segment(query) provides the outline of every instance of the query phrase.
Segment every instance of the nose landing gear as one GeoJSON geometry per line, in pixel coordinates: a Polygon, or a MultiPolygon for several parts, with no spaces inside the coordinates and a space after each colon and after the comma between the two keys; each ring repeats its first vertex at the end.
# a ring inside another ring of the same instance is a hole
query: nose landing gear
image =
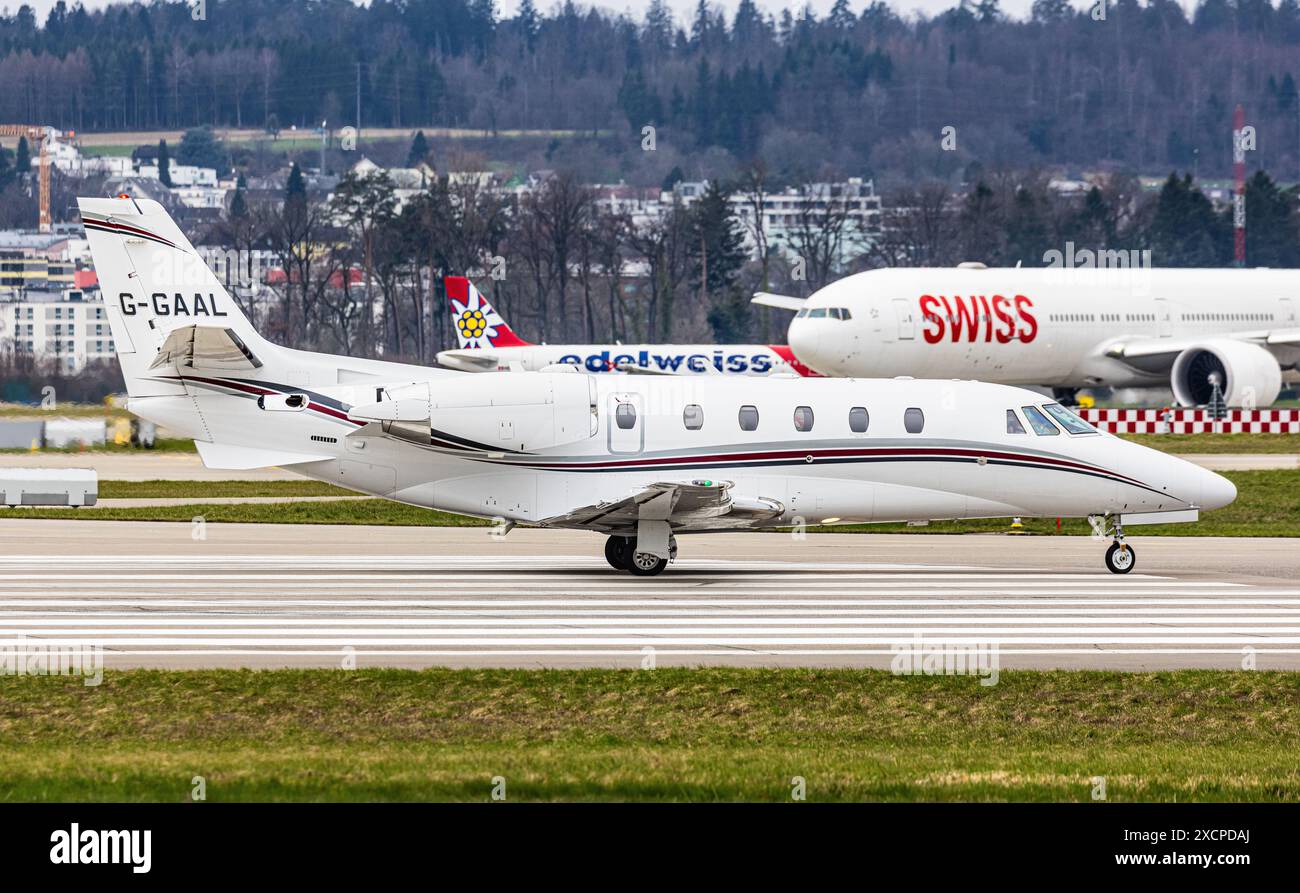
{"type": "Polygon", "coordinates": [[[1114,525],[1114,541],[1105,554],[1105,565],[1112,573],[1121,574],[1127,574],[1132,570],[1136,562],[1135,552],[1132,546],[1128,545],[1125,541],[1121,522],[1117,519],[1114,525]]]}
{"type": "Polygon", "coordinates": [[[629,572],[635,576],[653,576],[661,573],[676,556],[677,548],[675,537],[669,537],[669,558],[662,558],[649,553],[636,551],[636,538],[632,537],[613,535],[608,538],[604,548],[605,559],[614,569],[629,572]]]}

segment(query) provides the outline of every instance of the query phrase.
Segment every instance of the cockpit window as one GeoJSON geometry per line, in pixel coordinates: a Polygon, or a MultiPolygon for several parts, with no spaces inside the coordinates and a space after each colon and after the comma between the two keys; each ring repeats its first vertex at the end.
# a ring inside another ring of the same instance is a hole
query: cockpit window
{"type": "Polygon", "coordinates": [[[1006,429],[1008,434],[1025,434],[1026,432],[1018,417],[1013,409],[1006,409],[1006,429]]]}
{"type": "Polygon", "coordinates": [[[825,318],[827,315],[827,308],[814,308],[810,309],[808,314],[809,318],[825,318]]]}
{"type": "Polygon", "coordinates": [[[796,314],[796,318],[804,318],[808,316],[809,312],[809,308],[801,308],[796,314]]]}
{"type": "Polygon", "coordinates": [[[1021,409],[1034,432],[1038,435],[1059,435],[1060,431],[1036,406],[1023,406],[1021,409]]]}
{"type": "Polygon", "coordinates": [[[840,313],[841,314],[840,318],[846,322],[852,318],[850,310],[847,308],[841,308],[840,313]]]}
{"type": "Polygon", "coordinates": [[[1044,404],[1043,409],[1054,419],[1071,434],[1089,434],[1098,433],[1096,429],[1072,411],[1057,403],[1044,404]]]}

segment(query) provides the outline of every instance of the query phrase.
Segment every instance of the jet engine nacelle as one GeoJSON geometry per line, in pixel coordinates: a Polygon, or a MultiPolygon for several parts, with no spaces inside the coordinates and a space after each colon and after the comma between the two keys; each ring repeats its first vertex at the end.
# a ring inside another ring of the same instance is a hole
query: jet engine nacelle
{"type": "Polygon", "coordinates": [[[1171,371],[1172,390],[1179,404],[1186,406],[1206,405],[1211,402],[1216,381],[1225,404],[1236,407],[1269,406],[1275,401],[1281,389],[1281,372],[1277,359],[1265,348],[1246,342],[1224,339],[1207,341],[1185,349],[1176,358],[1171,371]]]}
{"type": "Polygon", "coordinates": [[[510,451],[534,451],[585,440],[596,433],[596,383],[590,376],[580,374],[523,372],[457,376],[437,381],[431,387],[429,424],[434,441],[444,440],[474,449],[510,451]]]}

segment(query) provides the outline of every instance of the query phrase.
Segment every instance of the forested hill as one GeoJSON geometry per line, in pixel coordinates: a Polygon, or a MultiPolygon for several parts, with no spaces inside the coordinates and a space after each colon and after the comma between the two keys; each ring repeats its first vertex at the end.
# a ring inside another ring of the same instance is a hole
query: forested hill
{"type": "Polygon", "coordinates": [[[158,1],[91,11],[59,5],[43,23],[25,6],[0,18],[0,120],[88,130],[174,128],[203,124],[281,128],[354,123],[359,62],[364,126],[442,125],[492,129],[577,129],[639,144],[643,124],[656,125],[658,139],[690,154],[710,147],[741,160],[760,155],[775,167],[814,159],[829,172],[889,170],[902,176],[944,174],[973,159],[1089,166],[1108,161],[1130,171],[1158,173],[1197,167],[1202,176],[1228,173],[1232,108],[1240,101],[1260,137],[1253,163],[1285,180],[1300,177],[1300,51],[1300,2],[1205,0],[1189,18],[1175,0],[1119,0],[1100,19],[1057,0],[1037,0],[1030,21],[1007,19],[994,1],[957,7],[934,18],[902,18],[886,4],[839,3],[824,19],[794,10],[770,16],[743,0],[733,17],[704,6],[688,21],[675,21],[659,1],[639,20],[567,2],[544,14],[527,1],[515,18],[497,17],[491,0],[374,0],[365,8],[344,0],[208,0],[198,21],[192,3],[158,1]],[[938,138],[943,127],[956,127],[957,152],[943,152],[938,138]]]}

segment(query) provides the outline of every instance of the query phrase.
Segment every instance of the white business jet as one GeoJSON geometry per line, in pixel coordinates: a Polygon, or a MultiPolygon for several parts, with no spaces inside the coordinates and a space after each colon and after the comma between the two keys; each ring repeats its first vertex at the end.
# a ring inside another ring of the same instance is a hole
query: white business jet
{"type": "Polygon", "coordinates": [[[294,350],[261,338],[161,206],[143,199],[79,199],[133,413],[193,439],[208,467],[235,469],[278,465],[312,478],[412,505],[539,527],[589,530],[608,536],[604,555],[613,567],[646,577],[661,572],[676,553],[676,534],[819,524],[1020,516],[1093,516],[1114,540],[1105,561],[1115,573],[1132,570],[1136,555],[1124,538],[1124,524],[1195,520],[1198,510],[1224,506],[1236,497],[1230,481],[1183,460],[1097,432],[1068,410],[1029,391],[968,381],[947,381],[589,375],[563,363],[542,371],[480,375],[294,350]]]}

